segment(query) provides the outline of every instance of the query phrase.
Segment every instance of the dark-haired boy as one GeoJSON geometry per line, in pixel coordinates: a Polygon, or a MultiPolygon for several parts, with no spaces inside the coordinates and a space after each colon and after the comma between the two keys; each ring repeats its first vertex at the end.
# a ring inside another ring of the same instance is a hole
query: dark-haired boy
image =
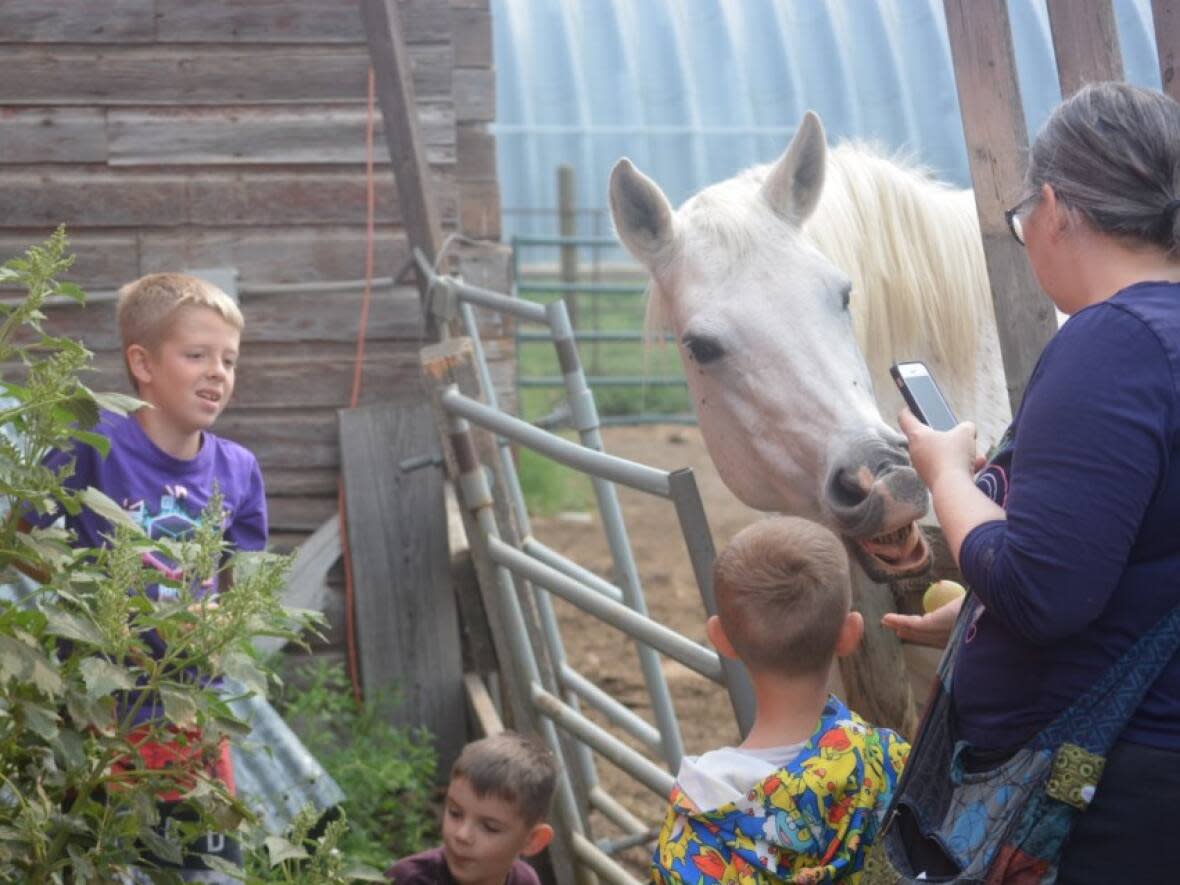
{"type": "Polygon", "coordinates": [[[442,825],[442,846],[402,859],[385,872],[400,885],[541,885],[535,871],[519,857],[535,855],[547,846],[554,832],[545,821],[556,784],[556,766],[552,755],[538,739],[509,732],[502,733],[467,744],[453,766],[445,800],[442,825]]]}
{"type": "Polygon", "coordinates": [[[815,883],[859,879],[867,846],[874,840],[909,748],[894,732],[869,726],[827,691],[827,678],[834,657],[852,653],[864,633],[861,614],[850,611],[851,589],[847,557],[842,542],[826,528],[799,518],[779,517],[761,521],[740,532],[714,562],[714,584],[718,614],[707,621],[707,635],[720,654],[741,659],[749,671],[756,698],[756,719],[743,744],[684,758],[652,864],[654,883],[815,883]]]}

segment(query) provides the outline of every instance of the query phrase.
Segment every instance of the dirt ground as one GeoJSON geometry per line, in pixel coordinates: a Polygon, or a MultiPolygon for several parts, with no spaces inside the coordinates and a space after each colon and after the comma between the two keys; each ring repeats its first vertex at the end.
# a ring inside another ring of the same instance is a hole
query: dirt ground
{"type": "MultiPolygon", "coordinates": [[[[620,487],[620,500],[651,617],[704,643],[704,612],[672,504],[665,500],[620,487]]],[[[761,515],[742,504],[725,488],[708,457],[698,429],[678,425],[604,429],[605,451],[667,470],[690,467],[694,472],[718,549],[735,533],[761,515]]],[[[624,635],[598,624],[563,601],[554,599],[568,659],[574,667],[647,720],[653,719],[632,641],[624,635]]],[[[695,754],[737,741],[738,733],[726,691],[677,663],[663,658],[663,667],[677,711],[686,753],[695,754]]],[[[565,514],[532,520],[535,537],[610,580],[611,557],[596,515],[565,514]]],[[[597,760],[601,784],[644,821],[656,826],[663,817],[663,801],[603,760],[597,760]]],[[[621,856],[628,866],[644,878],[649,849],[635,848],[621,856]]],[[[607,825],[596,823],[594,837],[618,835],[607,825]]]]}

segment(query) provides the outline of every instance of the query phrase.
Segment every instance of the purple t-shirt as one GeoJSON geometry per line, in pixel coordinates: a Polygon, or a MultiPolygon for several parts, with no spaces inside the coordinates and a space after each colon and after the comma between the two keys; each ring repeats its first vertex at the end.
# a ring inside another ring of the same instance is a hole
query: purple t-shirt
{"type": "MultiPolygon", "coordinates": [[[[968,534],[959,553],[963,575],[986,608],[968,632],[955,671],[953,692],[958,724],[964,738],[982,747],[1001,748],[1024,742],[1085,691],[1142,635],[1180,602],[1180,327],[1180,284],[1140,283],[1075,314],[1048,344],[1034,371],[1013,426],[1013,445],[976,482],[1006,509],[1006,520],[983,523],[968,534]]],[[[1122,735],[1127,741],[1165,749],[1180,749],[1180,658],[1177,654],[1149,691],[1122,735]]]]}
{"type": "MultiPolygon", "coordinates": [[[[386,877],[394,880],[399,885],[457,885],[447,867],[442,847],[410,856],[397,862],[384,873],[386,877]]],[[[541,885],[539,878],[533,868],[520,859],[514,861],[504,881],[504,885],[541,885]]]]}
{"type": "MultiPolygon", "coordinates": [[[[264,550],[267,542],[267,511],[261,470],[254,456],[246,448],[205,431],[197,456],[187,460],[173,457],[153,444],[133,416],[123,417],[104,411],[94,431],[110,439],[110,449],[105,459],[91,446],[79,443],[72,448],[51,453],[44,463],[55,470],[74,460],[74,472],[62,483],[73,490],[95,487],[124,508],[152,538],[184,539],[192,535],[216,486],[223,498],[224,536],[232,550],[264,550]]],[[[75,532],[78,546],[102,547],[113,530],[107,520],[85,508],[77,516],[66,516],[66,526],[75,532]]],[[[153,704],[145,703],[135,718],[138,724],[159,715],[153,704]]],[[[54,520],[58,514],[27,514],[26,519],[32,524],[45,526],[54,520]]],[[[144,637],[157,656],[164,651],[160,637],[152,631],[144,637]]],[[[147,562],[166,575],[174,564],[154,555],[147,562]]],[[[154,585],[147,590],[151,598],[177,591],[173,588],[154,585]]],[[[216,586],[207,585],[192,591],[199,596],[218,591],[216,586]]]]}

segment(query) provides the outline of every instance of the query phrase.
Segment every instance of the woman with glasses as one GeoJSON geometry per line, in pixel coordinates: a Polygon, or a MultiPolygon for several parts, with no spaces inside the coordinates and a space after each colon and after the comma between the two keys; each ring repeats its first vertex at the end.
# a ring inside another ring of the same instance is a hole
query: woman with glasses
{"type": "MultiPolygon", "coordinates": [[[[967,769],[1008,759],[1107,674],[1135,643],[1180,605],[1180,107],[1161,93],[1114,82],[1087,86],[1056,109],[1031,146],[1025,197],[1005,214],[1012,234],[1025,248],[1040,288],[1069,319],[1044,349],[1000,453],[976,476],[974,429],[969,423],[937,434],[904,412],[901,419],[915,467],[927,484],[947,542],[977,600],[961,633],[951,689],[953,734],[964,743],[967,769]]],[[[1159,672],[1143,679],[1144,695],[1129,706],[1095,790],[1084,796],[1061,862],[1059,882],[1175,882],[1173,838],[1180,833],[1180,655],[1164,654],[1159,672]]],[[[886,624],[910,641],[945,641],[958,604],[919,619],[887,615],[886,624]]]]}

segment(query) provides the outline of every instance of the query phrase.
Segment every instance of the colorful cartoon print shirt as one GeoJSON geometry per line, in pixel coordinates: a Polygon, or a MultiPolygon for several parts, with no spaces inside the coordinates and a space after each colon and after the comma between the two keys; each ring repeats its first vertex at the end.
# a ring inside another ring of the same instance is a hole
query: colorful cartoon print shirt
{"type": "MultiPolygon", "coordinates": [[[[79,443],[71,449],[51,453],[44,463],[54,470],[74,461],[73,473],[63,483],[71,489],[97,488],[129,512],[151,538],[183,539],[192,535],[215,487],[223,496],[224,536],[232,550],[263,550],[267,541],[267,512],[261,471],[255,457],[243,447],[205,431],[199,453],[191,460],[178,459],[157,448],[134,419],[104,412],[94,431],[110,439],[110,450],[105,458],[90,446],[79,443]]],[[[113,530],[107,520],[86,508],[76,516],[66,516],[66,524],[75,534],[78,547],[102,547],[113,530]]],[[[174,577],[173,564],[153,555],[144,560],[165,575],[174,577]]],[[[157,717],[153,704],[145,703],[136,716],[137,724],[157,717]]],[[[154,585],[147,592],[154,600],[177,592],[174,587],[154,585]]],[[[161,639],[153,632],[144,637],[158,657],[165,651],[161,639]]],[[[45,525],[53,520],[57,514],[25,515],[32,524],[45,525]]],[[[198,597],[218,590],[214,583],[193,590],[198,597]]]]}
{"type": "Polygon", "coordinates": [[[909,745],[892,731],[868,725],[833,696],[829,698],[816,731],[790,763],[750,786],[743,797],[715,808],[697,808],[677,784],[653,860],[651,879],[656,885],[722,883],[726,885],[762,885],[766,883],[819,883],[839,881],[858,882],[866,849],[875,837],[909,751],[909,745]]]}

